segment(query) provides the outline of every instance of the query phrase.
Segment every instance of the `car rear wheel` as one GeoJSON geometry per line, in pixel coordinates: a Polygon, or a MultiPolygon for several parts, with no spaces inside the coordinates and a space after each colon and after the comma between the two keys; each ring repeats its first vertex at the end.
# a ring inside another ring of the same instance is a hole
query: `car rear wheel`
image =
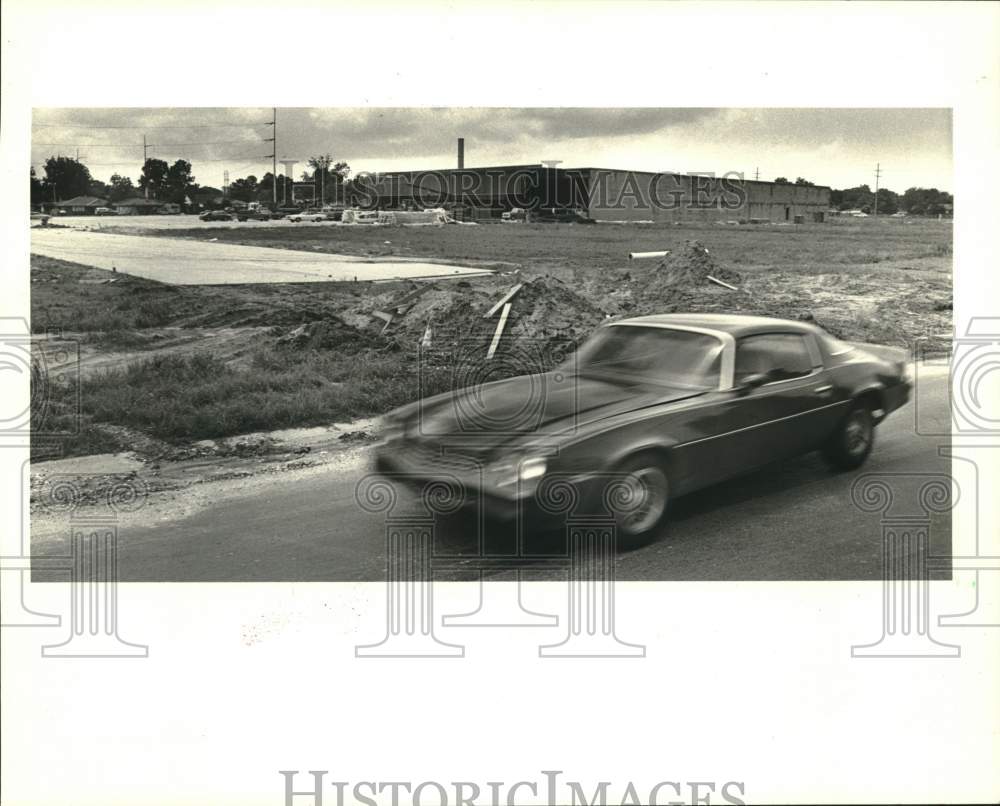
{"type": "Polygon", "coordinates": [[[616,521],[618,534],[618,545],[623,550],[631,550],[647,544],[652,541],[666,516],[669,498],[669,482],[667,474],[658,456],[651,453],[645,453],[626,460],[616,467],[614,474],[613,489],[608,502],[616,521]]]}
{"type": "Polygon", "coordinates": [[[874,422],[870,409],[864,404],[856,403],[840,424],[823,450],[823,454],[829,464],[836,469],[851,470],[858,468],[865,462],[872,450],[874,443],[874,422]]]}

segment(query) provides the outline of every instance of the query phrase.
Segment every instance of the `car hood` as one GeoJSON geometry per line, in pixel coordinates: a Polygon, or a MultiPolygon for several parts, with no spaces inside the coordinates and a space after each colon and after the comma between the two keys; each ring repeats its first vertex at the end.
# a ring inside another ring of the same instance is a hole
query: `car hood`
{"type": "Polygon", "coordinates": [[[581,426],[629,412],[700,395],[701,391],[653,384],[645,385],[628,384],[587,376],[551,372],[539,375],[521,376],[463,389],[419,401],[404,409],[408,436],[427,439],[444,444],[474,442],[486,451],[517,441],[529,440],[534,437],[573,433],[581,426]]]}

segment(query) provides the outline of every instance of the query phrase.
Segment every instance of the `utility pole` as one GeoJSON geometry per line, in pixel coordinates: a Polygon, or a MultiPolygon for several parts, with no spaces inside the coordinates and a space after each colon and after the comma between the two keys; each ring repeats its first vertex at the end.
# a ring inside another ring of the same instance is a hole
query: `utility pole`
{"type": "MultiPolygon", "coordinates": [[[[148,158],[147,153],[148,146],[147,145],[146,137],[147,136],[143,135],[143,150],[144,154],[143,161],[143,170],[145,169],[146,163],[148,158]]],[[[149,196],[148,182],[144,189],[145,193],[144,194],[147,200],[149,196]]]]}
{"type": "Polygon", "coordinates": [[[276,156],[277,150],[277,144],[276,107],[272,109],[272,121],[266,125],[272,125],[272,138],[265,138],[265,142],[269,141],[272,142],[272,155],[270,155],[272,159],[272,208],[277,209],[277,177],[276,166],[277,160],[276,156]]]}
{"type": "Polygon", "coordinates": [[[880,163],[877,163],[875,174],[875,180],[876,178],[875,187],[874,214],[876,217],[878,213],[878,199],[879,181],[881,173],[880,167],[880,163]]]}
{"type": "Polygon", "coordinates": [[[755,181],[758,180],[759,180],[759,168],[758,166],[755,170],[755,178],[754,176],[755,181]]]}

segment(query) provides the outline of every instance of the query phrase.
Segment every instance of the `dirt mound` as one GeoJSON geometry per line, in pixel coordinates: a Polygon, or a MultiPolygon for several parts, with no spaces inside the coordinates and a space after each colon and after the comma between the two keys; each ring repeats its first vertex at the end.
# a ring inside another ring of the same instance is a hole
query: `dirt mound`
{"type": "Polygon", "coordinates": [[[286,333],[280,333],[276,342],[277,346],[303,350],[320,350],[335,349],[346,352],[357,352],[372,348],[384,348],[390,343],[379,335],[365,332],[335,317],[328,318],[303,324],[286,333]]]}
{"type": "Polygon", "coordinates": [[[605,317],[604,311],[597,305],[574,291],[561,281],[549,276],[542,276],[525,285],[512,300],[508,326],[516,333],[534,339],[578,339],[589,334],[605,317]]]}
{"type": "Polygon", "coordinates": [[[682,288],[693,288],[711,283],[708,276],[736,286],[743,280],[737,272],[719,266],[712,257],[709,251],[699,240],[686,240],[682,248],[671,251],[650,274],[646,289],[647,293],[654,293],[682,288]]]}
{"type": "Polygon", "coordinates": [[[412,344],[423,337],[429,326],[432,340],[436,336],[461,339],[480,338],[488,342],[495,331],[500,315],[499,310],[487,319],[484,315],[518,284],[522,286],[510,300],[511,308],[504,332],[508,338],[541,339],[575,337],[589,332],[604,316],[602,309],[555,278],[547,276],[525,281],[516,275],[468,281],[431,284],[370,298],[348,318],[352,323],[359,314],[368,317],[367,333],[384,331],[385,337],[412,344]],[[387,315],[393,316],[386,327],[387,315]]]}
{"type": "MultiPolygon", "coordinates": [[[[631,315],[659,313],[723,311],[735,312],[740,308],[755,308],[755,303],[744,291],[745,280],[740,274],[718,264],[704,244],[696,240],[686,240],[681,247],[673,250],[656,266],[649,261],[642,261],[631,264],[628,270],[609,270],[603,273],[600,283],[605,290],[602,302],[609,313],[616,315],[631,315]],[[734,286],[741,290],[734,291],[711,281],[709,277],[734,286]]],[[[596,289],[588,287],[592,296],[596,289]]]]}

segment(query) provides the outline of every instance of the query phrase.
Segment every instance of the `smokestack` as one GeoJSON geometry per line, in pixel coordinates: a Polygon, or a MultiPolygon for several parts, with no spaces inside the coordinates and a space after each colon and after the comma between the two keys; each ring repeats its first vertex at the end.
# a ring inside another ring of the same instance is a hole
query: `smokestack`
{"type": "Polygon", "coordinates": [[[458,138],[457,143],[457,166],[459,170],[464,169],[464,138],[458,138]]]}

